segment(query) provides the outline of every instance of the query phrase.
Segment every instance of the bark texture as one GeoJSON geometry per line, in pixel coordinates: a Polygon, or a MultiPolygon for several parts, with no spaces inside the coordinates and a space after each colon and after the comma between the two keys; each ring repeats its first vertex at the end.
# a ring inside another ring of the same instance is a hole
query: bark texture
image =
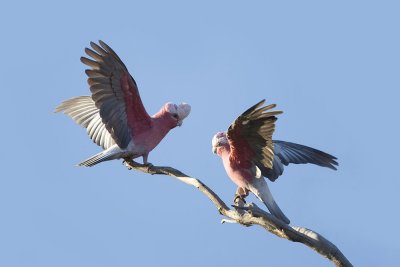
{"type": "Polygon", "coordinates": [[[128,168],[151,174],[167,175],[174,177],[182,182],[195,187],[207,197],[215,206],[221,215],[225,216],[228,219],[223,219],[221,223],[238,223],[245,226],[259,225],[269,232],[279,237],[295,242],[302,243],[333,262],[336,266],[345,267],[353,266],[340,250],[331,242],[315,231],[302,227],[288,225],[277,219],[267,212],[263,210],[253,203],[246,204],[240,197],[235,197],[235,201],[234,209],[229,208],[221,198],[206,185],[198,179],[189,176],[178,170],[171,167],[163,166],[143,165],[127,159],[124,163],[128,168]]]}

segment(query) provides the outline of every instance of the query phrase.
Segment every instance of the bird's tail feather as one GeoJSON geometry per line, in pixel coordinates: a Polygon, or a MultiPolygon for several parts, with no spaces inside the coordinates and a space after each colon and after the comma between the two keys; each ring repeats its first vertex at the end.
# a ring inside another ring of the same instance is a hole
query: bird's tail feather
{"type": "Polygon", "coordinates": [[[115,145],[108,149],[101,152],[79,163],[78,166],[82,166],[89,167],[93,166],[101,162],[124,157],[123,156],[123,153],[120,148],[115,145]]]}
{"type": "Polygon", "coordinates": [[[290,223],[290,221],[285,215],[279,207],[275,201],[270,191],[267,183],[262,176],[259,178],[254,178],[252,183],[250,185],[249,183],[250,191],[251,191],[265,204],[272,215],[288,224],[290,223]]]}

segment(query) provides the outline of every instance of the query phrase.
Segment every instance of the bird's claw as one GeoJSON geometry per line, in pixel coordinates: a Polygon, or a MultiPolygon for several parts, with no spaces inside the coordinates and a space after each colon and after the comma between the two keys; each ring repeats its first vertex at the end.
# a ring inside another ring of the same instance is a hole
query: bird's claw
{"type": "Polygon", "coordinates": [[[131,160],[131,158],[123,158],[122,164],[126,166],[127,166],[128,170],[132,170],[133,169],[129,164],[129,163],[131,160]]]}
{"type": "Polygon", "coordinates": [[[244,204],[246,204],[245,197],[246,196],[239,195],[235,195],[234,199],[234,203],[236,204],[240,203],[240,201],[244,204]]]}
{"type": "Polygon", "coordinates": [[[234,204],[233,206],[236,210],[238,212],[242,215],[244,215],[246,212],[246,210],[240,209],[246,205],[245,196],[239,194],[235,194],[234,200],[234,204]]]}

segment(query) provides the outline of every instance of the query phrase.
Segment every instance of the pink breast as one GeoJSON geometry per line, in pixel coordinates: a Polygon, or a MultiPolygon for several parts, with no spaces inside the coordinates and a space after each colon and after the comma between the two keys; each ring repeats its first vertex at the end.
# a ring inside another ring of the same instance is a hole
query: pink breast
{"type": "Polygon", "coordinates": [[[251,169],[247,169],[236,166],[230,162],[229,157],[230,156],[224,156],[226,157],[222,157],[225,169],[228,175],[235,184],[240,187],[244,188],[248,188],[247,185],[248,181],[252,181],[250,180],[253,179],[253,176],[250,170],[251,169]]]}

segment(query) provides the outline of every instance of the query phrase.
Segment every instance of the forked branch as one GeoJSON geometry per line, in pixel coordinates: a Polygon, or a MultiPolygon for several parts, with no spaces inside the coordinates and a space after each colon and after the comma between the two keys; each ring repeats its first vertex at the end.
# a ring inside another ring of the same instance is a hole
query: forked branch
{"type": "Polygon", "coordinates": [[[247,226],[258,225],[277,236],[295,242],[299,242],[309,247],[330,260],[337,266],[346,267],[353,266],[343,254],[335,245],[316,232],[306,228],[302,227],[291,226],[286,224],[260,208],[254,204],[245,205],[240,200],[236,202],[235,209],[230,209],[218,195],[198,179],[191,177],[172,167],[161,166],[143,165],[130,160],[123,163],[130,169],[134,169],[145,173],[166,175],[174,177],[187,184],[195,187],[210,199],[216,207],[219,213],[230,219],[223,219],[222,222],[235,222],[247,226]]]}

